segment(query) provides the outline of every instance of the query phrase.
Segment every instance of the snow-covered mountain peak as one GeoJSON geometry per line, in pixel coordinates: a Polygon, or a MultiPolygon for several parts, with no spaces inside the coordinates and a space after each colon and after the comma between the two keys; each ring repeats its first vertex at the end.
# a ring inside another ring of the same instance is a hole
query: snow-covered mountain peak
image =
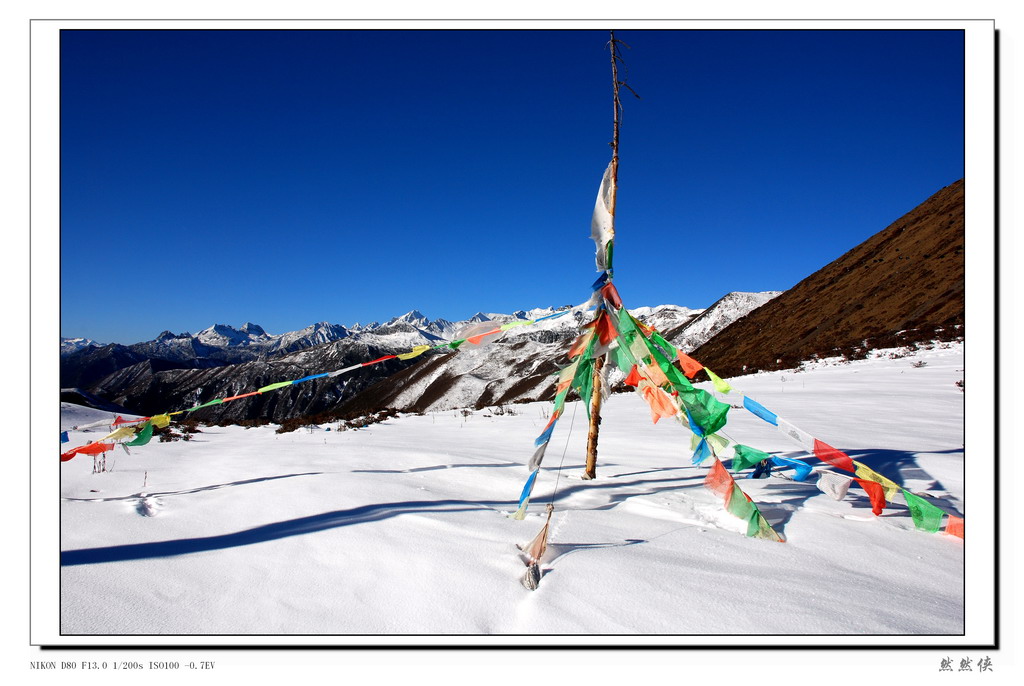
{"type": "Polygon", "coordinates": [[[426,328],[431,322],[424,314],[419,311],[414,309],[398,317],[392,318],[387,325],[400,324],[408,324],[418,328],[426,328]]]}
{"type": "Polygon", "coordinates": [[[247,322],[241,327],[240,331],[251,336],[257,336],[264,337],[268,336],[265,330],[257,324],[247,322]]]}
{"type": "Polygon", "coordinates": [[[102,347],[103,344],[96,342],[91,339],[79,337],[75,338],[68,338],[62,337],[61,342],[60,355],[67,355],[89,347],[102,347]]]}

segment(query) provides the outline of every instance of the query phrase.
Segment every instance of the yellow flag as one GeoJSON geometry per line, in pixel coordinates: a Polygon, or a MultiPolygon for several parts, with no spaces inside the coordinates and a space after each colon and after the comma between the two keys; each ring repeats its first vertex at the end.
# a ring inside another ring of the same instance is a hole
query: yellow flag
{"type": "MultiPolygon", "coordinates": [[[[716,456],[721,454],[730,444],[729,440],[717,434],[711,434],[705,437],[713,452],[716,456]]],[[[691,433],[691,438],[690,449],[695,450],[702,438],[695,433],[691,433]]],[[[685,420],[683,420],[684,426],[686,425],[685,420]]]]}
{"type": "Polygon", "coordinates": [[[152,417],[150,420],[154,427],[159,428],[164,428],[168,426],[170,422],[170,418],[168,414],[162,414],[152,417]]]}
{"type": "Polygon", "coordinates": [[[852,461],[855,466],[855,473],[857,477],[878,483],[883,487],[885,499],[891,503],[895,495],[901,491],[901,487],[896,483],[872,470],[865,465],[856,461],[852,461]]]}
{"type": "Polygon", "coordinates": [[[134,437],[135,433],[135,427],[122,426],[101,439],[99,440],[118,440],[118,439],[134,437]]]}
{"type": "Polygon", "coordinates": [[[412,351],[407,353],[400,354],[396,357],[401,360],[406,360],[414,358],[420,355],[432,347],[428,345],[418,345],[413,347],[412,351]]]}
{"type": "Polygon", "coordinates": [[[719,454],[727,448],[730,442],[729,440],[717,434],[712,434],[706,437],[707,441],[712,447],[713,451],[717,454],[719,454]]]}
{"type": "Polygon", "coordinates": [[[716,389],[723,394],[728,394],[732,389],[729,384],[705,366],[704,370],[708,375],[716,389]]]}
{"type": "Polygon", "coordinates": [[[649,356],[650,354],[645,342],[641,336],[637,335],[633,342],[630,344],[629,349],[637,362],[642,362],[644,358],[649,356]]]}

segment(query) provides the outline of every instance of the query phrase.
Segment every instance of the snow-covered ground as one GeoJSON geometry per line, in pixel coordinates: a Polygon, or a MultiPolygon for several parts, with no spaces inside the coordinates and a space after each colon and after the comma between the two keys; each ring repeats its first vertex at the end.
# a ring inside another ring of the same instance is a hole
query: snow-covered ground
{"type": "MultiPolygon", "coordinates": [[[[605,402],[596,481],[581,480],[587,419],[580,403],[569,403],[555,431],[525,521],[509,519],[528,473],[526,464],[551,409],[544,403],[509,406],[506,413],[453,411],[403,416],[362,429],[276,433],[275,428],[205,427],[188,442],[159,443],[107,454],[107,472],[94,474],[92,458],[83,454],[60,466],[60,631],[84,644],[90,635],[189,635],[196,644],[234,635],[272,644],[281,635],[333,635],[333,642],[396,642],[411,635],[445,636],[458,643],[480,636],[535,645],[555,644],[568,635],[596,635],[613,643],[634,635],[675,644],[735,644],[732,634],[760,635],[759,644],[792,637],[842,636],[841,644],[913,641],[916,636],[961,636],[965,626],[964,539],[916,531],[900,497],[875,518],[863,491],[854,485],[845,500],[834,501],[809,481],[736,479],[788,542],[783,544],[744,537],[742,523],[724,511],[720,498],[702,486],[708,466],[691,466],[690,433],[676,422],[651,423],[649,409],[633,394],[620,394],[605,402]],[[542,527],[545,504],[552,499],[555,507],[543,578],[534,592],[519,584],[525,568],[515,544],[528,542],[542,527]]],[[[962,345],[943,345],[902,358],[887,355],[851,363],[819,362],[801,371],[757,374],[732,380],[734,386],[792,423],[953,513],[966,517],[968,542],[973,532],[964,497],[964,394],[956,384],[965,377],[962,345]]],[[[807,457],[795,443],[745,410],[733,409],[723,433],[741,443],[788,457],[807,457]]],[[[65,405],[62,430],[112,415],[65,405]]],[[[67,449],[101,437],[105,429],[71,432],[67,449]]]]}

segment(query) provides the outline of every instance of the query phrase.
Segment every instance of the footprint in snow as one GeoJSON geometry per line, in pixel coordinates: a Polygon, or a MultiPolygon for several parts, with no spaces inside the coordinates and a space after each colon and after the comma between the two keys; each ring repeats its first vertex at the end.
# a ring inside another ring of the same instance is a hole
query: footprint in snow
{"type": "Polygon", "coordinates": [[[158,499],[149,497],[141,497],[136,503],[135,511],[141,516],[150,517],[155,516],[162,505],[158,499]]]}

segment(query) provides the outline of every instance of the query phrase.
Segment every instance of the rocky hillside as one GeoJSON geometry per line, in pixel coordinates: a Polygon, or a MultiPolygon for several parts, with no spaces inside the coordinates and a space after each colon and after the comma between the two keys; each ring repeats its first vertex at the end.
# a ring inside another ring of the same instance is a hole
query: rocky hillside
{"type": "Polygon", "coordinates": [[[724,376],[754,371],[794,367],[811,357],[841,354],[858,357],[870,349],[934,339],[950,340],[964,336],[964,180],[960,180],[942,189],[888,227],[764,305],[734,323],[694,350],[692,356],[724,376]]]}

